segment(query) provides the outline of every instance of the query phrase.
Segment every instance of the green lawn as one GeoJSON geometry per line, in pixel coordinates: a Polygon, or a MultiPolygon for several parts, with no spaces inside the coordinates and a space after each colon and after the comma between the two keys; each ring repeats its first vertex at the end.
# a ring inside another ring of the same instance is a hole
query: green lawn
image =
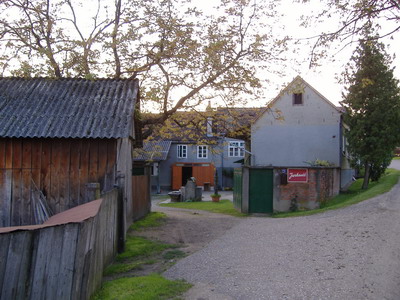
{"type": "Polygon", "coordinates": [[[242,217],[247,215],[237,211],[234,207],[232,202],[228,200],[222,200],[218,202],[205,201],[195,202],[180,202],[168,203],[158,204],[161,206],[190,209],[207,211],[215,213],[226,214],[238,217],[242,217]]]}
{"type": "Polygon", "coordinates": [[[92,300],[114,299],[123,300],[151,300],[155,299],[159,300],[168,299],[173,299],[173,298],[189,289],[191,285],[182,281],[174,281],[168,280],[159,275],[155,274],[149,276],[137,277],[127,277],[118,279],[104,283],[101,289],[92,298],[92,300]]]}
{"type": "Polygon", "coordinates": [[[143,219],[134,223],[129,229],[125,247],[125,251],[117,256],[115,262],[106,268],[104,272],[104,276],[110,276],[123,277],[105,282],[102,286],[91,298],[93,300],[124,299],[128,300],[143,299],[177,299],[180,295],[192,286],[184,281],[172,281],[164,278],[158,274],[154,274],[146,276],[134,276],[130,272],[134,270],[142,270],[145,265],[153,264],[162,260],[169,262],[186,256],[184,252],[178,249],[178,246],[173,244],[166,244],[141,237],[135,235],[135,233],[145,228],[161,226],[166,218],[165,213],[152,212],[143,219]]]}
{"type": "Polygon", "coordinates": [[[355,204],[390,191],[393,186],[398,182],[400,174],[400,170],[388,169],[385,174],[378,182],[370,182],[369,186],[367,190],[362,190],[361,188],[363,179],[359,179],[354,182],[351,186],[347,192],[342,193],[328,201],[328,202],[319,209],[303,211],[292,212],[284,213],[277,213],[272,216],[277,217],[292,217],[310,215],[320,213],[329,210],[342,208],[351,205],[355,204]]]}
{"type": "Polygon", "coordinates": [[[134,222],[130,227],[130,229],[139,231],[150,227],[157,227],[162,225],[166,218],[165,214],[161,212],[151,212],[144,218],[140,220],[134,222]]]}

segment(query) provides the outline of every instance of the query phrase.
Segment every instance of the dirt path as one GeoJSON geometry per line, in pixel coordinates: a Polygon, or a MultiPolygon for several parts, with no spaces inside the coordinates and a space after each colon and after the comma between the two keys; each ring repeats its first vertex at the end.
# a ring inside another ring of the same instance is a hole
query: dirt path
{"type": "Polygon", "coordinates": [[[175,244],[182,244],[183,248],[181,250],[189,255],[199,250],[208,244],[213,240],[223,235],[226,231],[242,221],[242,219],[232,216],[212,213],[196,210],[191,210],[163,207],[157,205],[161,200],[153,200],[152,207],[152,211],[158,211],[166,213],[167,219],[165,223],[160,227],[152,229],[147,229],[142,232],[138,232],[137,235],[143,236],[154,240],[158,240],[166,243],[175,244]]]}

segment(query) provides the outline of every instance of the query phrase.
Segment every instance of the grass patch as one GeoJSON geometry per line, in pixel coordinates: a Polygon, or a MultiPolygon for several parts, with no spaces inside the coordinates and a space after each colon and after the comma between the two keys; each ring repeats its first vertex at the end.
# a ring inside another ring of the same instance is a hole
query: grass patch
{"type": "Polygon", "coordinates": [[[228,200],[222,200],[218,202],[205,201],[193,202],[184,202],[166,203],[158,204],[161,206],[189,209],[209,211],[210,212],[230,215],[238,217],[242,217],[247,215],[237,211],[234,207],[232,202],[228,200]]]}
{"type": "Polygon", "coordinates": [[[115,263],[109,266],[104,270],[103,274],[104,276],[108,276],[120,273],[125,273],[134,270],[141,270],[142,268],[143,262],[134,262],[132,263],[115,263]]]}
{"type": "Polygon", "coordinates": [[[164,203],[160,203],[159,206],[165,206],[179,208],[185,208],[190,209],[203,210],[215,213],[222,214],[230,215],[236,217],[243,217],[248,215],[239,212],[233,207],[233,203],[228,200],[222,200],[218,202],[205,201],[193,202],[184,202],[164,203]]]}
{"type": "Polygon", "coordinates": [[[114,299],[123,300],[133,300],[172,299],[180,295],[186,291],[191,287],[191,284],[180,281],[174,281],[168,280],[157,274],[147,276],[139,277],[122,278],[104,283],[102,287],[92,298],[92,300],[114,299]]]}
{"type": "Polygon", "coordinates": [[[171,260],[185,257],[186,255],[186,253],[180,250],[169,250],[163,254],[163,259],[167,260],[171,260]]]}
{"type": "Polygon", "coordinates": [[[340,194],[325,203],[327,204],[321,205],[320,209],[301,211],[295,212],[275,213],[273,217],[283,218],[284,217],[293,217],[310,215],[319,213],[324,212],[328,210],[337,209],[349,206],[385,193],[391,190],[394,185],[398,182],[400,174],[400,170],[387,169],[386,173],[381,178],[378,182],[370,182],[367,190],[361,190],[363,179],[359,179],[355,181],[347,191],[340,194]]]}
{"type": "Polygon", "coordinates": [[[146,229],[144,228],[156,227],[161,226],[164,222],[166,218],[165,214],[161,212],[151,212],[144,218],[133,223],[130,227],[131,230],[137,230],[135,231],[146,229]]]}
{"type": "Polygon", "coordinates": [[[160,253],[167,249],[179,247],[171,244],[165,244],[158,242],[149,240],[145,238],[136,236],[128,236],[125,247],[125,251],[117,256],[116,261],[122,261],[128,259],[133,259],[141,257],[141,258],[145,257],[149,257],[158,253],[160,253]]]}
{"type": "Polygon", "coordinates": [[[175,249],[181,247],[178,245],[170,244],[166,244],[134,235],[136,231],[146,228],[159,226],[163,224],[167,216],[163,213],[153,212],[130,227],[125,246],[125,251],[117,256],[115,262],[104,270],[104,275],[114,279],[104,283],[101,288],[91,298],[92,300],[113,299],[141,299],[177,299],[180,295],[192,286],[184,281],[174,281],[168,280],[157,274],[145,276],[135,276],[135,274],[147,274],[157,272],[174,263],[176,260],[185,256],[185,252],[175,249]],[[156,264],[152,267],[146,269],[146,265],[152,265],[156,264]]]}

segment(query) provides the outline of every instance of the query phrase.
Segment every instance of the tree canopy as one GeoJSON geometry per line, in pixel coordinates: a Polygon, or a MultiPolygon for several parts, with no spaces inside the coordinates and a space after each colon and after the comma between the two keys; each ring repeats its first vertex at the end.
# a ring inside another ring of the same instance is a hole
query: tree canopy
{"type": "MultiPolygon", "coordinates": [[[[373,27],[377,30],[378,34],[372,37],[379,40],[386,37],[393,38],[393,34],[400,32],[400,2],[397,0],[328,0],[324,2],[326,7],[316,15],[305,17],[304,24],[306,26],[319,27],[315,24],[321,23],[330,22],[332,18],[337,18],[338,22],[335,28],[310,37],[314,42],[311,52],[310,65],[315,64],[321,56],[326,54],[326,47],[331,47],[333,42],[339,42],[340,49],[362,38],[366,29],[373,27]]],[[[313,2],[312,0],[296,0],[303,3],[313,2]]]]}
{"type": "Polygon", "coordinates": [[[394,78],[393,71],[390,67],[390,58],[386,55],[383,44],[377,42],[376,38],[367,36],[360,43],[353,56],[345,77],[348,84],[347,92],[342,103],[346,110],[343,121],[350,127],[345,133],[348,140],[348,148],[354,163],[359,165],[365,169],[363,188],[367,188],[370,179],[377,181],[390,163],[395,147],[400,143],[400,131],[398,125],[400,121],[400,90],[398,80],[394,78]]]}
{"type": "Polygon", "coordinates": [[[273,1],[263,2],[251,0],[223,0],[209,13],[203,11],[188,0],[82,0],[6,0],[0,2],[0,69],[4,75],[31,77],[43,76],[56,78],[69,77],[95,78],[100,77],[127,78],[138,77],[141,83],[142,109],[160,112],[143,120],[144,124],[154,124],[164,121],[178,110],[191,108],[211,98],[220,97],[229,105],[240,99],[245,99],[260,92],[262,85],[258,72],[282,60],[281,53],[285,51],[286,37],[272,36],[272,26],[277,15],[273,1]]]}

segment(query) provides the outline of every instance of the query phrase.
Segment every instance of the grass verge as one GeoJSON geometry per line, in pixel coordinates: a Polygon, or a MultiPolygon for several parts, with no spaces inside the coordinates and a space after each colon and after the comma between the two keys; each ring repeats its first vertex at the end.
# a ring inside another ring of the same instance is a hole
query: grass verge
{"type": "Polygon", "coordinates": [[[130,227],[131,230],[139,231],[148,228],[161,226],[164,222],[166,218],[165,214],[161,212],[151,212],[144,218],[133,223],[130,227]]]}
{"type": "Polygon", "coordinates": [[[135,232],[151,227],[156,227],[162,225],[166,217],[164,213],[153,212],[130,227],[127,235],[127,239],[124,252],[118,255],[114,263],[105,269],[104,276],[117,279],[106,281],[102,286],[91,298],[92,300],[119,299],[175,299],[191,287],[191,284],[181,281],[174,281],[168,280],[157,274],[153,274],[145,276],[134,276],[148,265],[159,264],[157,270],[173,264],[176,260],[186,256],[184,252],[178,249],[179,245],[161,243],[157,241],[153,241],[139,236],[135,236],[135,232]]]}
{"type": "Polygon", "coordinates": [[[185,202],[163,203],[158,205],[163,206],[188,209],[209,211],[210,212],[230,215],[238,217],[248,216],[247,215],[239,212],[235,209],[232,202],[228,200],[222,200],[218,202],[205,201],[195,202],[185,202]]]}
{"type": "Polygon", "coordinates": [[[155,254],[163,252],[164,250],[178,247],[175,245],[169,244],[165,244],[158,242],[149,240],[143,237],[133,236],[128,236],[125,247],[125,251],[117,256],[116,261],[122,261],[128,259],[135,259],[141,257],[149,257],[155,254]]]}
{"type": "Polygon", "coordinates": [[[94,300],[112,299],[127,300],[135,300],[170,299],[184,292],[189,289],[191,285],[182,281],[174,281],[168,280],[157,274],[151,274],[153,275],[138,277],[122,278],[104,283],[102,287],[96,295],[91,299],[94,300]]]}
{"type": "Polygon", "coordinates": [[[319,213],[324,212],[328,210],[337,209],[349,206],[374,197],[390,191],[393,186],[398,182],[400,174],[400,170],[388,169],[385,174],[378,182],[370,182],[368,189],[364,190],[361,189],[363,179],[359,179],[355,181],[347,191],[340,194],[325,203],[327,204],[321,205],[320,209],[302,211],[282,213],[276,213],[272,216],[278,218],[289,217],[293,217],[310,215],[319,213]]]}

